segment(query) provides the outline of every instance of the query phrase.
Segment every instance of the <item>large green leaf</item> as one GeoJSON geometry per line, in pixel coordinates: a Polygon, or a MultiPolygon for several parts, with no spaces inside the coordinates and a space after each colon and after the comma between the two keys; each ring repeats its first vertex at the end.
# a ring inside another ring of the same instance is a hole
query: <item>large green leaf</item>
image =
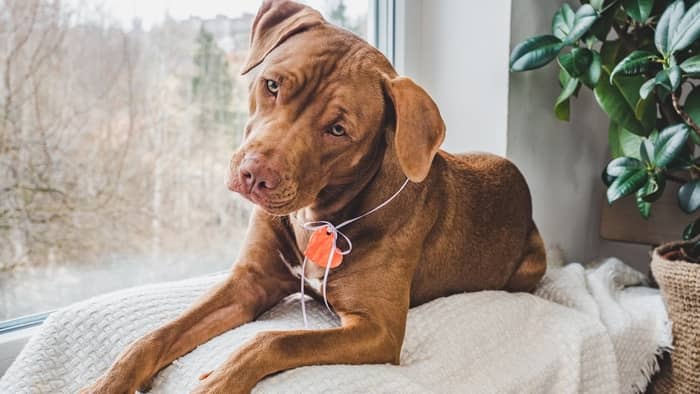
{"type": "Polygon", "coordinates": [[[559,120],[568,121],[570,117],[570,104],[569,100],[570,96],[574,94],[579,84],[579,80],[575,78],[571,78],[563,68],[560,73],[560,81],[562,85],[562,90],[560,94],[556,99],[554,109],[555,115],[559,120]]]}
{"type": "Polygon", "coordinates": [[[621,40],[614,40],[612,41],[605,41],[602,45],[600,50],[601,58],[601,64],[607,68],[608,70],[613,69],[618,62],[618,58],[620,55],[620,50],[622,46],[621,40]]]}
{"type": "Polygon", "coordinates": [[[650,130],[654,128],[656,124],[657,116],[657,104],[656,99],[652,97],[649,97],[645,99],[640,98],[635,107],[635,117],[639,120],[646,130],[650,130]]]}
{"type": "Polygon", "coordinates": [[[575,13],[572,9],[568,3],[564,3],[555,13],[552,20],[552,34],[556,37],[562,41],[565,41],[567,36],[569,35],[574,25],[575,21],[575,13]]]}
{"type": "MultiPolygon", "coordinates": [[[[687,96],[683,105],[683,109],[691,118],[696,124],[700,124],[700,88],[695,87],[687,96]]],[[[690,130],[690,137],[695,145],[700,145],[700,135],[694,130],[690,130]]],[[[692,150],[689,147],[688,151],[692,150]]],[[[692,156],[691,159],[687,161],[692,161],[692,156]]]]}
{"type": "Polygon", "coordinates": [[[689,240],[694,238],[699,235],[700,235],[700,217],[686,227],[683,232],[683,240],[689,240]]]}
{"type": "Polygon", "coordinates": [[[600,12],[602,9],[605,1],[603,0],[590,0],[589,4],[597,11],[600,12]]]}
{"type": "Polygon", "coordinates": [[[655,100],[651,98],[643,99],[640,96],[640,87],[644,84],[644,80],[642,76],[618,76],[612,80],[612,85],[618,89],[634,112],[636,119],[640,121],[646,133],[655,127],[657,113],[655,100]]]}
{"type": "Polygon", "coordinates": [[[639,152],[641,160],[646,165],[653,165],[654,161],[655,150],[655,146],[651,140],[647,138],[648,139],[643,139],[640,145],[640,152],[639,152]]]}
{"type": "Polygon", "coordinates": [[[637,50],[631,53],[616,65],[611,74],[610,79],[614,78],[618,73],[626,76],[637,75],[646,72],[658,66],[658,62],[660,59],[656,54],[648,51],[637,50]]]}
{"type": "Polygon", "coordinates": [[[662,69],[656,74],[655,79],[655,85],[661,86],[662,87],[667,90],[670,91],[672,90],[672,84],[670,80],[669,74],[669,70],[667,69],[662,69]]]}
{"type": "MultiPolygon", "coordinates": [[[[680,152],[675,156],[674,160],[665,167],[669,170],[682,170],[686,172],[692,167],[693,158],[694,154],[690,150],[695,148],[690,145],[691,144],[685,143],[680,152]]],[[[693,138],[694,133],[691,129],[689,133],[689,138],[695,141],[693,138]]]]}
{"type": "MultiPolygon", "coordinates": [[[[615,12],[618,7],[608,7],[597,19],[594,23],[589,30],[587,34],[592,35],[601,41],[605,41],[608,36],[615,18],[615,12]]],[[[596,9],[600,14],[601,11],[602,10],[596,9]]],[[[595,6],[591,3],[595,7],[595,6]]]]}
{"type": "Polygon", "coordinates": [[[606,168],[606,173],[610,176],[616,178],[622,176],[626,173],[630,171],[639,169],[643,167],[643,163],[639,160],[635,158],[629,157],[619,157],[609,162],[606,168]]]}
{"type": "Polygon", "coordinates": [[[608,187],[614,182],[615,178],[608,175],[606,170],[604,169],[601,174],[601,179],[605,185],[607,187],[608,187]]]}
{"type": "Polygon", "coordinates": [[[695,76],[700,75],[700,55],[696,55],[685,60],[680,66],[683,72],[695,76]]]}
{"type": "Polygon", "coordinates": [[[676,125],[670,126],[662,130],[654,144],[654,153],[653,162],[656,166],[661,168],[665,167],[673,160],[683,147],[689,136],[689,128],[686,124],[682,123],[676,125]]]}
{"type": "Polygon", "coordinates": [[[678,24],[673,34],[673,42],[670,49],[671,53],[683,50],[684,49],[696,41],[700,36],[700,3],[695,3],[683,16],[683,17],[678,24]]]}
{"type": "Polygon", "coordinates": [[[555,103],[554,110],[555,117],[559,120],[568,122],[570,119],[570,99],[565,99],[565,100],[555,103]]]}
{"type": "Polygon", "coordinates": [[[565,4],[554,14],[552,22],[552,34],[566,44],[570,44],[581,38],[590,28],[598,18],[598,14],[590,4],[584,4],[574,13],[569,4],[565,4]]]}
{"type": "Polygon", "coordinates": [[[658,200],[661,196],[665,188],[665,179],[661,176],[653,175],[655,176],[649,176],[645,184],[637,190],[635,198],[636,205],[641,215],[644,219],[648,219],[650,215],[652,206],[651,203],[658,200]]]}
{"type": "Polygon", "coordinates": [[[650,176],[648,181],[644,188],[644,192],[641,193],[641,197],[644,201],[649,203],[657,201],[661,198],[665,189],[666,182],[664,177],[662,173],[658,173],[650,176]]]}
{"type": "Polygon", "coordinates": [[[594,94],[600,106],[610,117],[615,122],[626,129],[638,135],[645,135],[647,131],[640,121],[635,117],[635,110],[636,104],[639,98],[639,84],[636,89],[636,93],[637,99],[633,101],[628,101],[626,95],[630,85],[624,83],[620,85],[627,87],[621,90],[617,84],[611,84],[609,75],[604,68],[602,77],[594,89],[594,94]]]}
{"type": "Polygon", "coordinates": [[[640,159],[639,152],[639,147],[642,141],[642,137],[628,131],[621,127],[612,120],[609,127],[609,134],[608,136],[610,152],[613,158],[625,157],[629,157],[637,159],[640,159]]]}
{"type": "Polygon", "coordinates": [[[648,18],[652,10],[654,1],[652,0],[623,0],[622,4],[627,14],[634,19],[639,22],[645,22],[648,18]]]}
{"type": "Polygon", "coordinates": [[[678,65],[674,55],[669,55],[669,62],[668,66],[666,70],[668,74],[668,78],[671,86],[672,91],[676,91],[680,85],[681,81],[681,77],[682,71],[678,65]]]}
{"type": "Polygon", "coordinates": [[[649,95],[653,90],[656,85],[656,79],[654,78],[652,78],[648,80],[640,87],[639,93],[641,99],[646,99],[650,96],[649,95]]]}
{"type": "Polygon", "coordinates": [[[558,79],[560,87],[564,87],[568,82],[571,78],[571,77],[567,72],[567,71],[560,66],[559,70],[558,79]]]}
{"type": "Polygon", "coordinates": [[[550,35],[543,35],[530,38],[516,45],[511,54],[510,61],[510,66],[512,71],[525,71],[541,67],[553,60],[557,55],[563,46],[562,40],[550,35]]]}
{"type": "Polygon", "coordinates": [[[593,55],[592,51],[586,48],[575,48],[570,52],[562,54],[558,57],[559,63],[563,69],[565,69],[571,77],[578,78],[587,72],[593,60],[593,55]]]}
{"type": "Polygon", "coordinates": [[[617,76],[613,81],[613,85],[620,91],[631,107],[635,108],[640,100],[639,90],[645,81],[642,76],[617,76]]]}
{"type": "Polygon", "coordinates": [[[681,70],[679,66],[675,65],[668,69],[668,77],[671,85],[671,89],[672,91],[676,91],[680,85],[681,81],[681,70]]]}
{"type": "Polygon", "coordinates": [[[696,180],[687,183],[681,186],[678,192],[678,201],[679,205],[683,211],[690,214],[697,210],[700,206],[700,180],[696,180]]]}
{"type": "Polygon", "coordinates": [[[654,42],[657,49],[660,52],[665,56],[670,55],[673,43],[673,36],[685,12],[685,6],[683,0],[676,0],[675,2],[668,6],[662,15],[656,27],[654,42]]]}
{"type": "Polygon", "coordinates": [[[689,93],[685,101],[683,108],[685,112],[689,114],[689,115],[696,123],[700,124],[700,88],[696,87],[689,93]]]}
{"type": "Polygon", "coordinates": [[[598,18],[598,14],[597,13],[590,4],[583,4],[577,11],[575,17],[574,27],[564,41],[568,43],[572,43],[576,41],[584,35],[598,18]]]}
{"type": "Polygon", "coordinates": [[[614,182],[608,187],[606,194],[608,202],[611,204],[615,201],[634,192],[644,185],[648,179],[648,175],[645,169],[641,168],[633,169],[616,178],[614,182]]]}
{"type": "Polygon", "coordinates": [[[596,86],[600,78],[602,72],[601,59],[600,55],[596,51],[592,51],[592,59],[590,64],[588,68],[584,74],[580,78],[582,82],[592,89],[596,86]]]}
{"type": "Polygon", "coordinates": [[[649,180],[648,182],[636,191],[635,196],[635,202],[639,212],[643,219],[648,219],[651,212],[651,203],[646,201],[644,198],[647,194],[653,193],[649,190],[654,187],[649,180]]]}
{"type": "Polygon", "coordinates": [[[646,140],[650,141],[653,144],[655,144],[657,140],[658,142],[659,136],[659,131],[655,130],[654,131],[650,133],[648,137],[646,137],[646,140]]]}

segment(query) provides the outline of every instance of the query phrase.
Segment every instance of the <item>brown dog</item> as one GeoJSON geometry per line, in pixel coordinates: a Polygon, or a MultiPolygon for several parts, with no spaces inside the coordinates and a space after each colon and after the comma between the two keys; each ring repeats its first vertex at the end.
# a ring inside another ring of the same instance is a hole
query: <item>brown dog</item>
{"type": "MultiPolygon", "coordinates": [[[[327,285],[328,301],[343,323],[336,329],[263,332],[233,353],[227,361],[202,381],[197,393],[248,393],[260,379],[277,372],[305,365],[391,363],[398,365],[408,308],[453,293],[491,289],[531,291],[546,270],[544,246],[532,219],[530,195],[525,181],[514,165],[502,158],[484,154],[454,156],[439,150],[446,130],[437,107],[428,94],[408,78],[399,77],[382,53],[351,33],[326,23],[319,13],[303,5],[286,1],[266,1],[254,20],[249,57],[242,73],[258,68],[250,89],[250,116],[242,145],[232,157],[229,187],[256,203],[245,244],[228,278],[172,322],[133,343],[97,383],[84,391],[100,393],[130,393],[147,384],[160,369],[209,339],[253,319],[299,288],[298,270],[310,235],[302,224],[322,219],[335,224],[354,218],[386,201],[408,177],[410,184],[384,208],[342,229],[354,245],[341,266],[332,270],[327,285]]],[[[310,263],[305,277],[319,279],[324,270],[310,263]]],[[[307,290],[318,298],[317,290],[309,286],[307,290]]]]}

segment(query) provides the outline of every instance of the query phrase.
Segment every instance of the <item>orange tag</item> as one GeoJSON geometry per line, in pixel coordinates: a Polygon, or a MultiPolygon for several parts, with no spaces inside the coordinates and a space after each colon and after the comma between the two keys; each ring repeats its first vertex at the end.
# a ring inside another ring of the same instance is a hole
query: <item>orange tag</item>
{"type": "MultiPolygon", "coordinates": [[[[304,254],[310,261],[322,268],[326,268],[333,243],[333,234],[328,231],[328,227],[327,226],[316,229],[311,236],[304,254]]],[[[337,268],[342,262],[343,256],[340,251],[336,246],[331,262],[331,268],[337,268]]]]}

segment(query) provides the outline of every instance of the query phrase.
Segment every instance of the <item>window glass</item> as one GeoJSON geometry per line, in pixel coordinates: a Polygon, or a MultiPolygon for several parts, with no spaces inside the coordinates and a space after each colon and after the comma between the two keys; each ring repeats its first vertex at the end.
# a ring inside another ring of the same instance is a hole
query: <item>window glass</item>
{"type": "MultiPolygon", "coordinates": [[[[239,141],[247,113],[247,86],[237,73],[246,55],[251,24],[260,1],[178,0],[0,0],[0,321],[49,310],[102,293],[136,285],[185,278],[228,269],[235,258],[243,238],[251,206],[224,187],[230,154],[239,141]]],[[[369,0],[309,0],[328,19],[366,37],[369,0]]]]}

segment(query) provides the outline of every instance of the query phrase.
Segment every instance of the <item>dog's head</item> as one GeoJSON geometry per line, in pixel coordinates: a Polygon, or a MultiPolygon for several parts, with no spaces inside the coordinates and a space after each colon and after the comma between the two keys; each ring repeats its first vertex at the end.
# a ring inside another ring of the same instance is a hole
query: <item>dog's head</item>
{"type": "Polygon", "coordinates": [[[246,125],[242,143],[231,159],[228,187],[254,202],[271,214],[284,215],[313,204],[326,187],[353,183],[384,159],[388,146],[406,176],[413,182],[421,182],[428,174],[433,158],[444,138],[445,127],[436,105],[427,93],[408,78],[397,77],[389,61],[376,49],[352,33],[328,24],[317,11],[295,2],[266,0],[260,9],[253,23],[249,53],[241,74],[254,74],[249,87],[249,120],[246,125]]]}

